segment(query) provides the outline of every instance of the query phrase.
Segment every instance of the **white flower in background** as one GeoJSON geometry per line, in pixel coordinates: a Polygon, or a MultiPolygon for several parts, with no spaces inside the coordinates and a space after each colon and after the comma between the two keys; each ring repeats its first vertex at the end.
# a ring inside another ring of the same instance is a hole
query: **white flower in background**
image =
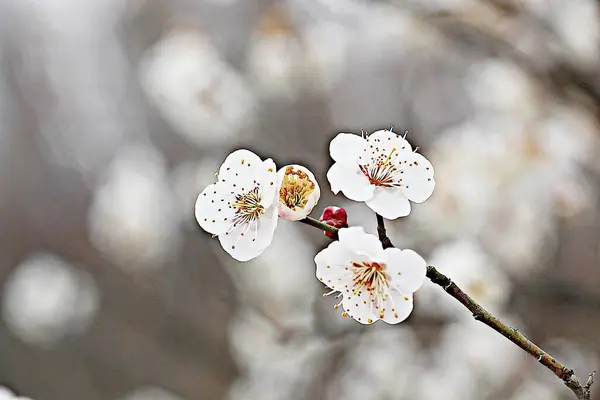
{"type": "Polygon", "coordinates": [[[231,386],[227,399],[232,400],[274,400],[302,398],[304,393],[309,393],[314,387],[316,382],[331,371],[329,362],[336,354],[334,346],[323,338],[318,336],[308,336],[301,339],[284,342],[267,349],[260,355],[261,361],[247,369],[231,386]]]}
{"type": "Polygon", "coordinates": [[[560,400],[564,398],[561,394],[562,391],[551,386],[544,382],[534,381],[536,380],[526,379],[520,387],[515,391],[510,400],[529,400],[533,399],[556,400],[560,400]]]}
{"type": "MultiPolygon", "coordinates": [[[[510,295],[510,282],[505,274],[476,242],[464,239],[442,245],[433,252],[430,257],[430,264],[434,266],[442,273],[448,276],[466,293],[485,308],[494,313],[502,311],[510,295]]],[[[416,302],[420,305],[419,309],[433,315],[445,317],[457,317],[472,318],[471,314],[465,311],[458,303],[437,286],[433,285],[428,285],[419,291],[416,302]]]]}
{"type": "Polygon", "coordinates": [[[218,252],[222,257],[222,262],[238,290],[239,297],[244,299],[245,303],[256,310],[271,323],[275,326],[287,331],[308,332],[313,330],[315,294],[319,290],[318,285],[314,285],[314,271],[305,267],[312,263],[316,252],[314,244],[303,234],[299,224],[280,224],[270,246],[262,253],[261,257],[248,261],[245,268],[239,268],[239,263],[222,252],[218,252]]]}
{"type": "Polygon", "coordinates": [[[161,388],[148,386],[136,389],[121,398],[124,400],[184,400],[183,398],[161,388]]]}
{"type": "Polygon", "coordinates": [[[540,106],[534,85],[528,75],[518,66],[505,60],[488,59],[484,61],[475,63],[468,68],[465,80],[465,88],[473,104],[487,110],[509,113],[513,116],[534,117],[539,111],[540,106]]]}
{"type": "Polygon", "coordinates": [[[565,7],[565,2],[558,0],[527,0],[522,2],[523,6],[536,15],[553,33],[553,37],[550,41],[550,47],[554,53],[582,69],[593,68],[598,61],[599,52],[598,47],[600,43],[600,28],[597,23],[600,14],[600,10],[596,2],[592,0],[575,0],[568,3],[570,7],[565,7]]]}
{"type": "Polygon", "coordinates": [[[44,346],[51,346],[67,335],[81,333],[90,325],[98,309],[100,294],[91,276],[84,272],[75,268],[53,254],[38,254],[27,259],[12,272],[7,281],[3,293],[3,316],[9,327],[19,338],[28,343],[44,346]]]}
{"type": "Polygon", "coordinates": [[[258,256],[271,244],[278,219],[278,209],[276,201],[277,191],[277,176],[275,163],[270,159],[263,161],[256,154],[244,149],[230,153],[219,170],[217,182],[210,185],[203,190],[198,197],[195,206],[195,213],[197,221],[204,230],[218,236],[221,244],[225,251],[238,261],[246,261],[258,256]]]}
{"type": "Polygon", "coordinates": [[[306,77],[308,69],[304,46],[294,29],[293,22],[285,4],[281,2],[277,2],[266,11],[263,17],[258,31],[251,42],[248,52],[247,68],[250,80],[262,94],[268,97],[278,97],[293,98],[306,87],[306,77]]]}
{"type": "Polygon", "coordinates": [[[449,12],[458,14],[461,13],[475,12],[476,8],[478,5],[476,0],[429,0],[425,2],[417,0],[395,0],[394,3],[407,6],[407,2],[412,11],[413,7],[421,12],[434,13],[449,12]]]}
{"type": "Polygon", "coordinates": [[[324,399],[329,400],[342,399],[346,400],[385,399],[398,399],[421,398],[414,395],[415,385],[415,376],[420,376],[421,372],[420,362],[423,354],[420,350],[419,341],[413,329],[372,329],[367,332],[360,334],[356,341],[351,344],[343,360],[343,364],[329,384],[328,396],[324,399]]]}
{"type": "Polygon", "coordinates": [[[354,31],[355,27],[345,26],[341,24],[325,20],[316,20],[311,22],[308,26],[304,26],[301,32],[302,40],[306,50],[305,56],[308,61],[307,82],[303,82],[308,86],[311,85],[311,88],[322,94],[327,94],[334,88],[345,78],[347,54],[349,46],[352,40],[350,33],[354,31]]]}
{"type": "Polygon", "coordinates": [[[287,165],[280,169],[277,174],[277,184],[279,188],[279,196],[278,200],[279,216],[290,221],[294,221],[302,219],[308,216],[320,198],[320,188],[312,172],[305,167],[298,165],[287,165]]]}
{"type": "MultiPolygon", "coordinates": [[[[282,345],[281,340],[282,331],[278,330],[279,326],[270,319],[271,316],[267,310],[259,310],[255,307],[240,307],[230,321],[229,328],[228,337],[230,341],[231,353],[233,359],[241,370],[248,370],[262,363],[270,350],[278,345],[282,345]]],[[[249,301],[248,304],[254,303],[249,301]]]]}
{"type": "MultiPolygon", "coordinates": [[[[480,322],[470,319],[447,325],[441,333],[439,343],[429,346],[429,362],[423,370],[416,385],[421,389],[415,398],[426,400],[449,399],[486,399],[494,393],[503,388],[524,372],[519,366],[524,362],[531,363],[530,356],[499,334],[480,322]]],[[[500,317],[513,326],[522,326],[522,324],[505,317],[500,317]]]]}
{"type": "Polygon", "coordinates": [[[21,397],[17,396],[11,391],[6,388],[2,387],[0,387],[0,400],[32,400],[30,399],[25,397],[21,397]]]}
{"type": "Polygon", "coordinates": [[[241,135],[248,136],[252,131],[250,127],[254,124],[255,99],[243,77],[232,68],[213,45],[208,36],[194,30],[181,28],[167,33],[145,56],[140,66],[141,83],[145,92],[164,117],[188,142],[203,147],[209,144],[227,143],[241,135]]]}
{"type": "Polygon", "coordinates": [[[564,7],[564,3],[557,1],[552,1],[554,10],[555,24],[557,32],[565,46],[559,46],[566,53],[565,58],[570,61],[576,60],[577,64],[596,69],[600,54],[599,50],[600,42],[600,27],[598,23],[600,16],[600,10],[597,2],[588,0],[576,0],[569,2],[569,7],[564,7]]]}
{"type": "Polygon", "coordinates": [[[565,339],[558,339],[550,339],[545,346],[548,352],[558,359],[565,365],[567,365],[577,371],[586,371],[586,372],[595,370],[599,364],[600,360],[597,349],[591,343],[587,343],[584,341],[572,341],[565,339]]]}
{"type": "MultiPolygon", "coordinates": [[[[596,370],[599,363],[598,353],[595,348],[585,341],[580,340],[573,342],[563,339],[550,339],[543,345],[546,351],[565,365],[567,365],[579,374],[580,378],[587,379],[586,374],[590,371],[596,370]]],[[[510,400],[519,400],[540,399],[557,400],[564,399],[564,385],[559,381],[552,374],[548,374],[546,369],[542,368],[532,368],[529,370],[522,370],[520,377],[523,382],[510,400]]]]}
{"type": "MultiPolygon", "coordinates": [[[[34,135],[43,157],[53,164],[63,166],[81,173],[87,183],[95,182],[97,169],[102,168],[122,143],[123,137],[135,133],[139,137],[147,135],[146,108],[131,88],[131,61],[119,37],[118,26],[133,16],[126,16],[134,1],[71,2],[34,0],[19,2],[1,2],[4,7],[0,12],[15,23],[20,25],[34,18],[36,25],[27,25],[20,47],[23,68],[19,68],[14,79],[30,108],[31,117],[39,121],[38,134],[34,135]],[[53,100],[51,106],[46,98],[33,90],[30,83],[33,76],[53,100]],[[82,90],[87,94],[84,101],[81,96],[82,90]]],[[[7,26],[6,22],[0,21],[0,26],[7,26]]]]}
{"type": "MultiPolygon", "coordinates": [[[[496,166],[508,164],[500,162],[503,155],[508,153],[508,145],[501,135],[484,134],[483,124],[470,121],[455,128],[448,129],[432,146],[430,158],[436,163],[436,195],[412,213],[407,223],[414,226],[415,230],[428,239],[448,239],[466,235],[476,235],[485,227],[487,214],[498,195],[504,194],[499,189],[496,166]]],[[[505,132],[512,129],[518,129],[520,125],[507,124],[505,120],[498,121],[494,120],[495,124],[489,122],[491,129],[505,132]]]]}
{"type": "Polygon", "coordinates": [[[182,238],[179,226],[180,221],[176,199],[169,186],[166,173],[166,162],[159,151],[153,147],[143,144],[124,146],[116,155],[107,171],[106,178],[97,189],[89,214],[89,233],[92,243],[98,249],[118,267],[131,272],[137,273],[143,270],[157,269],[165,265],[176,253],[182,238]]]}
{"type": "Polygon", "coordinates": [[[581,170],[582,163],[594,170],[593,155],[598,148],[598,141],[593,132],[597,131],[597,125],[585,111],[553,105],[547,115],[534,120],[511,116],[506,113],[488,113],[445,131],[432,148],[431,157],[437,168],[436,195],[412,213],[412,218],[406,221],[423,240],[452,240],[458,237],[477,237],[488,251],[501,260],[501,268],[509,269],[512,276],[528,275],[543,264],[539,259],[549,254],[548,250],[556,239],[555,214],[576,214],[592,207],[591,191],[577,185],[585,180],[581,170]]]}
{"type": "Polygon", "coordinates": [[[345,133],[338,134],[330,143],[330,153],[335,162],[328,172],[327,177],[335,195],[341,190],[348,199],[356,201],[364,201],[371,209],[385,218],[392,219],[407,215],[411,212],[410,200],[417,203],[423,202],[430,197],[435,186],[433,166],[426,158],[412,150],[411,145],[403,138],[388,130],[379,130],[366,137],[345,133]]]}
{"type": "Polygon", "coordinates": [[[409,316],[413,308],[413,293],[420,288],[425,278],[426,264],[422,257],[412,250],[402,250],[395,248],[384,249],[376,236],[367,234],[359,227],[339,229],[339,241],[334,242],[315,256],[315,262],[317,266],[316,275],[318,279],[333,290],[328,294],[339,293],[336,297],[343,297],[341,304],[346,312],[341,315],[348,315],[363,324],[370,324],[380,319],[392,324],[401,322],[409,316]]]}

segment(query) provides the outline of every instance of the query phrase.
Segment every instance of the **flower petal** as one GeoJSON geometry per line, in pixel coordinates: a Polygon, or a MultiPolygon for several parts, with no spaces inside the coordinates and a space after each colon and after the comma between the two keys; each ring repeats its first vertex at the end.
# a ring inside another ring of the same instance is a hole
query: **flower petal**
{"type": "Polygon", "coordinates": [[[342,245],[339,241],[331,243],[327,248],[322,250],[315,256],[316,272],[317,279],[332,289],[341,290],[350,286],[352,279],[352,272],[349,268],[352,259],[353,253],[342,245]]]}
{"type": "Polygon", "coordinates": [[[395,248],[389,248],[384,250],[384,259],[392,286],[404,293],[412,293],[418,290],[424,282],[426,275],[426,262],[421,256],[414,251],[409,249],[402,250],[395,248]]]}
{"type": "Polygon", "coordinates": [[[254,187],[259,180],[263,177],[263,161],[255,154],[249,150],[241,149],[230,153],[221,166],[218,175],[219,182],[228,186],[237,193],[246,191],[254,187]]]}
{"type": "Polygon", "coordinates": [[[277,223],[277,207],[273,204],[257,221],[246,224],[241,224],[226,232],[219,234],[219,240],[224,250],[228,253],[235,259],[239,261],[247,261],[258,256],[271,244],[277,223]]]}
{"type": "Polygon", "coordinates": [[[346,164],[356,164],[358,158],[363,151],[366,145],[366,140],[359,135],[347,133],[340,133],[330,142],[329,151],[330,149],[330,154],[333,160],[346,164]]]}
{"type": "Polygon", "coordinates": [[[383,320],[389,324],[396,324],[405,320],[406,320],[413,310],[413,298],[412,294],[404,294],[400,292],[391,290],[384,304],[383,320]]]}
{"type": "Polygon", "coordinates": [[[276,204],[272,204],[272,206],[266,209],[264,214],[260,217],[259,222],[257,235],[258,235],[257,239],[254,243],[255,248],[263,250],[271,244],[273,239],[275,230],[277,226],[278,221],[277,208],[276,204]]]}
{"type": "Polygon", "coordinates": [[[374,211],[383,217],[391,220],[406,216],[410,213],[411,209],[410,203],[404,196],[401,190],[396,188],[379,188],[375,190],[374,196],[371,199],[366,201],[366,204],[374,211]]]}
{"type": "MultiPolygon", "coordinates": [[[[381,243],[377,237],[371,234],[365,233],[362,227],[351,227],[347,228],[343,228],[338,231],[339,242],[347,249],[354,253],[367,255],[374,259],[371,261],[380,261],[383,254],[383,248],[381,243]]],[[[353,261],[363,261],[355,257],[353,261]]]]}
{"type": "Polygon", "coordinates": [[[208,232],[214,234],[219,234],[225,231],[230,224],[234,214],[234,210],[228,205],[232,197],[229,193],[228,188],[218,184],[208,185],[199,195],[195,204],[195,215],[198,222],[203,229],[208,232]]]}
{"type": "Polygon", "coordinates": [[[277,174],[276,166],[273,160],[269,158],[262,162],[260,174],[260,180],[263,198],[261,204],[266,208],[270,207],[276,200],[278,195],[277,174]]]}
{"type": "Polygon", "coordinates": [[[394,132],[387,130],[379,130],[369,135],[367,139],[368,143],[367,148],[372,150],[376,154],[389,154],[394,148],[398,153],[407,152],[412,152],[412,148],[408,141],[407,141],[394,132]]]}
{"type": "Polygon", "coordinates": [[[369,182],[366,176],[359,169],[358,164],[354,165],[347,165],[337,162],[339,163],[334,163],[327,173],[327,177],[331,187],[332,192],[336,194],[341,190],[347,198],[356,201],[365,201],[369,199],[373,196],[374,188],[369,182]]]}
{"type": "Polygon", "coordinates": [[[344,297],[342,303],[344,309],[350,317],[363,324],[371,324],[377,321],[379,318],[373,311],[372,300],[369,294],[365,291],[361,291],[360,294],[355,295],[351,293],[350,294],[344,293],[344,297]]]}
{"type": "Polygon", "coordinates": [[[430,197],[435,187],[434,172],[433,166],[422,154],[412,153],[406,156],[406,161],[403,165],[403,183],[402,192],[408,199],[416,203],[422,203],[430,197]]]}

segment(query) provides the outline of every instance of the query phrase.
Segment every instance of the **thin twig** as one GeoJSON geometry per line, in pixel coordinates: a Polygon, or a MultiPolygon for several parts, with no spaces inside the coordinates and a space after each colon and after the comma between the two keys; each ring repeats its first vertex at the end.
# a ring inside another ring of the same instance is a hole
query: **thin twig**
{"type": "Polygon", "coordinates": [[[491,328],[504,336],[519,347],[534,357],[543,365],[549,369],[569,387],[576,395],[579,400],[589,400],[589,390],[586,398],[586,391],[582,386],[572,369],[566,367],[526,337],[516,329],[509,326],[491,314],[464,292],[449,278],[440,272],[433,266],[428,266],[426,276],[434,283],[442,287],[447,293],[458,301],[470,311],[475,319],[487,325],[491,328]]]}
{"type": "Polygon", "coordinates": [[[338,229],[337,228],[320,221],[308,216],[307,217],[298,221],[305,224],[315,227],[319,229],[333,234],[337,236],[338,229]]]}
{"type": "MultiPolygon", "coordinates": [[[[526,337],[522,333],[506,324],[491,314],[464,292],[448,277],[441,273],[434,266],[428,266],[426,276],[434,283],[442,287],[447,293],[458,301],[472,313],[474,318],[501,334],[509,340],[535,358],[543,365],[554,373],[576,395],[578,400],[591,400],[591,389],[595,372],[590,374],[584,387],[582,385],[572,369],[565,366],[526,337]]],[[[378,234],[382,244],[389,243],[389,247],[394,247],[386,234],[383,218],[377,214],[378,228],[378,234]]],[[[331,233],[337,233],[338,229],[311,218],[300,221],[331,233]]]]}

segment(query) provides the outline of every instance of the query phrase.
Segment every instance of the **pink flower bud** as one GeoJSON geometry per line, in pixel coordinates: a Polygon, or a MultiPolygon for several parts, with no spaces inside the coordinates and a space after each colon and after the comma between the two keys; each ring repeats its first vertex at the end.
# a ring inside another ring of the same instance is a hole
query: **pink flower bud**
{"type": "MultiPolygon", "coordinates": [[[[333,226],[339,229],[348,227],[347,218],[347,214],[346,209],[335,206],[329,206],[324,209],[322,214],[319,220],[331,226],[333,226]]],[[[330,238],[335,238],[334,234],[328,232],[324,232],[325,235],[330,238]]]]}

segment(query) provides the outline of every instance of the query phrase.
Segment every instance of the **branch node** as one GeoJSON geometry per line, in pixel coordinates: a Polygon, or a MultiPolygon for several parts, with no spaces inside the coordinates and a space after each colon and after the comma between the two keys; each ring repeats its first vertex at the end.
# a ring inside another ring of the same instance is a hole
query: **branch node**
{"type": "Polygon", "coordinates": [[[592,371],[588,376],[588,378],[584,387],[584,397],[587,396],[587,399],[591,399],[591,388],[594,382],[594,377],[596,373],[596,371],[592,371]]]}

